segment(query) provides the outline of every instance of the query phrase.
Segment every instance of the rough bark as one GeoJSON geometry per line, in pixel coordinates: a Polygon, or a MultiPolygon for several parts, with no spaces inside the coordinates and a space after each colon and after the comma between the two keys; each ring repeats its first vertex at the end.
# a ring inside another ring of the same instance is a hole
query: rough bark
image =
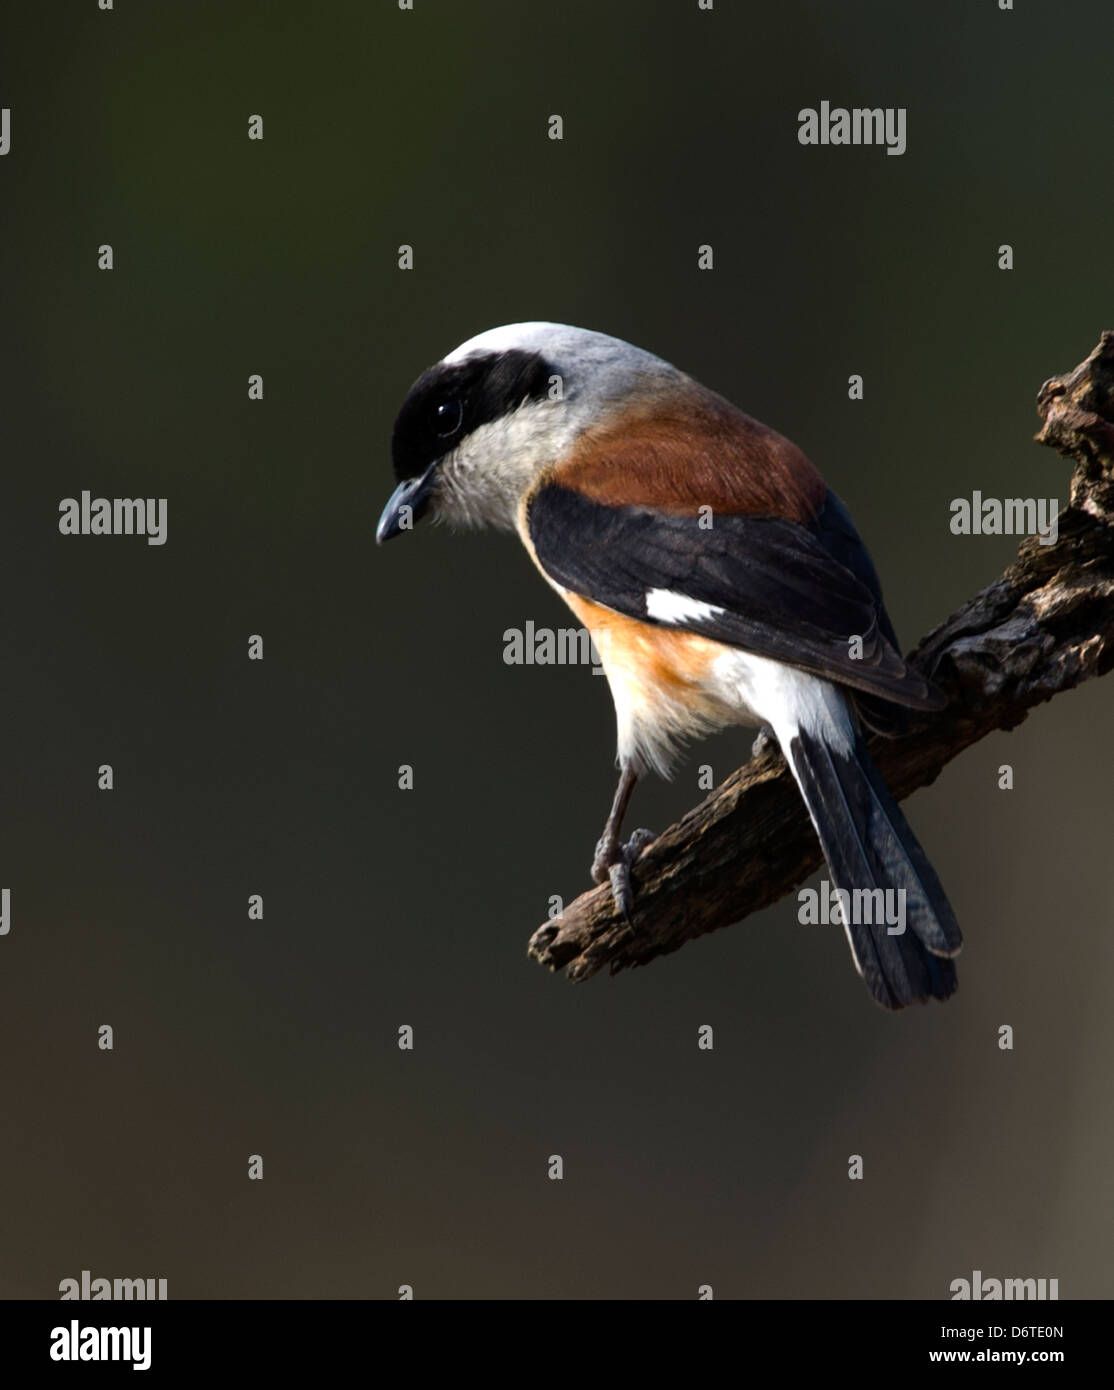
{"type": "MultiPolygon", "coordinates": [[[[909,657],[950,696],[945,710],[917,720],[900,740],[871,739],[871,753],[898,799],[931,782],[951,759],[990,732],[1015,728],[1035,706],[1114,666],[1114,333],[1107,331],[1088,358],[1067,375],[1046,381],[1036,400],[1042,426],[1035,438],[1075,461],[1068,506],[1059,514],[1057,543],[1048,546],[1029,536],[1006,572],[922,640],[909,657]]],[[[637,906],[630,926],[615,911],[608,886],[589,890],[534,933],[528,949],[538,962],[580,981],[607,967],[613,974],[676,950],[689,940],[736,922],[796,889],[822,862],[814,831],[781,754],[773,747],[743,766],[645,850],[632,870],[637,906]]]]}

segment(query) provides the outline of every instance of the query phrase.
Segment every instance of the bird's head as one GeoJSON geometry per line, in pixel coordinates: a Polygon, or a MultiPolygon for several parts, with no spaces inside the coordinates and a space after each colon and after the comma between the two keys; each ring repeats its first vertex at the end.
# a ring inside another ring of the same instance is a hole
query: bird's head
{"type": "Polygon", "coordinates": [[[376,537],[380,543],[412,527],[423,514],[461,524],[515,528],[522,503],[541,474],[567,457],[582,434],[682,377],[671,365],[617,338],[565,325],[532,321],[492,329],[464,343],[417,378],[396,417],[392,443],[393,467],[398,484],[380,518],[376,537]]]}

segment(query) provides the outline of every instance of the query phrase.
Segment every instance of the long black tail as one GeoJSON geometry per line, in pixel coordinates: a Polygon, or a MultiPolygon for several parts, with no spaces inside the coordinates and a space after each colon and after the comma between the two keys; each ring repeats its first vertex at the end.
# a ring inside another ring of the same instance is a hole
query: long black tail
{"type": "Polygon", "coordinates": [[[845,923],[854,961],[876,1000],[891,1010],[931,998],[946,999],[957,987],[955,966],[949,958],[959,952],[963,941],[955,916],[935,873],[867,751],[861,732],[856,729],[852,750],[843,753],[800,728],[789,742],[789,761],[810,812],[836,888],[848,891],[851,908],[845,923]],[[893,935],[877,896],[866,896],[877,890],[904,890],[904,931],[893,935]]]}

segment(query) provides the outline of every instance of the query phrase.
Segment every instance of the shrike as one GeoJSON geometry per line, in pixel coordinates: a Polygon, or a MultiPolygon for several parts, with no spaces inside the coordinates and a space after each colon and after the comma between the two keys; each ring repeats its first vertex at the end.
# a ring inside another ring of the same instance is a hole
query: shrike
{"type": "Polygon", "coordinates": [[[619,831],[637,778],[650,769],[667,776],[684,741],[734,723],[767,726],[775,734],[806,804],[837,889],[867,905],[889,890],[904,894],[906,930],[892,935],[882,912],[847,913],[844,923],[855,964],[875,999],[890,1009],[953,993],[961,934],[940,882],[866,750],[863,727],[891,736],[903,729],[907,711],[940,708],[940,694],[903,660],[872,561],[843,505],[798,447],[666,362],[621,340],[578,328],[536,321],[497,328],[470,339],[417,378],[397,415],[391,448],[398,485],[379,520],[377,541],[391,539],[428,512],[439,520],[516,530],[533,561],[587,629],[608,633],[600,653],[616,708],[620,781],[592,866],[595,881],[610,881],[619,910],[631,913],[630,865],[647,841],[647,831],[622,844],[619,831]]]}

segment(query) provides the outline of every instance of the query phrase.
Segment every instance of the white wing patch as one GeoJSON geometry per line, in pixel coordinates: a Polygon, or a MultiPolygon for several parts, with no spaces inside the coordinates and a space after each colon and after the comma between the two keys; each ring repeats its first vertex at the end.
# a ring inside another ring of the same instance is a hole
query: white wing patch
{"type": "Polygon", "coordinates": [[[707,620],[724,613],[724,608],[691,598],[681,593],[665,589],[652,589],[647,592],[645,598],[646,612],[649,617],[661,622],[671,624],[686,621],[707,620]]]}

